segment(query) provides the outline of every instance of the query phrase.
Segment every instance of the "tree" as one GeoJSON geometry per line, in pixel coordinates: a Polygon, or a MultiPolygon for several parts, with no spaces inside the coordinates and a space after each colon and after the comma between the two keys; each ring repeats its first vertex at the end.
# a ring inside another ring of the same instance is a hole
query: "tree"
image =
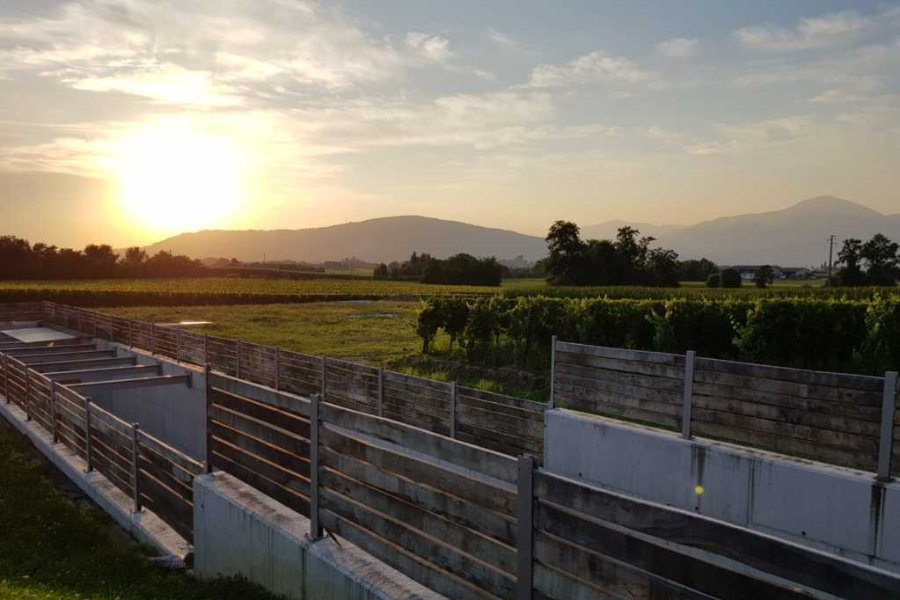
{"type": "Polygon", "coordinates": [[[707,281],[710,275],[719,273],[719,267],[713,262],[705,258],[698,259],[691,259],[679,262],[679,274],[678,272],[679,281],[707,281]]]}
{"type": "Polygon", "coordinates": [[[658,286],[676,287],[679,285],[678,274],[679,268],[678,255],[674,250],[659,248],[655,248],[649,252],[646,264],[646,269],[650,279],[647,283],[658,286]]]}
{"type": "Polygon", "coordinates": [[[742,279],[740,273],[735,269],[730,267],[721,270],[720,275],[721,287],[726,288],[738,288],[742,286],[742,279]]]}
{"type": "Polygon", "coordinates": [[[374,270],[373,274],[373,278],[383,280],[389,279],[389,273],[388,266],[384,263],[380,263],[374,270]]]}
{"type": "Polygon", "coordinates": [[[574,223],[562,220],[554,222],[545,238],[548,245],[549,255],[547,259],[547,268],[548,278],[552,284],[579,285],[579,273],[584,257],[584,244],[580,238],[580,228],[574,223]]]}
{"type": "Polygon", "coordinates": [[[145,265],[147,258],[147,253],[140,247],[135,246],[127,248],[121,262],[123,267],[130,276],[139,276],[143,274],[145,265]]]}
{"type": "Polygon", "coordinates": [[[721,287],[721,276],[719,272],[715,272],[717,273],[712,273],[707,277],[706,282],[706,286],[710,288],[717,288],[721,287]]]}
{"type": "Polygon", "coordinates": [[[104,244],[90,244],[84,248],[85,266],[85,271],[82,276],[93,278],[97,278],[112,277],[116,275],[118,263],[118,258],[110,245],[104,244]]]}
{"type": "Polygon", "coordinates": [[[863,272],[861,266],[862,241],[854,238],[844,240],[842,248],[838,254],[838,264],[842,264],[845,266],[837,272],[834,277],[834,283],[841,286],[855,286],[864,285],[866,281],[866,276],[863,272]]]}
{"type": "Polygon", "coordinates": [[[753,282],[757,288],[765,288],[774,281],[774,273],[772,267],[769,265],[763,265],[754,272],[753,282]]]}
{"type": "Polygon", "coordinates": [[[884,235],[879,233],[863,245],[859,254],[866,264],[866,277],[868,285],[885,286],[893,286],[900,277],[900,257],[898,257],[898,251],[900,244],[893,242],[884,235]]]}

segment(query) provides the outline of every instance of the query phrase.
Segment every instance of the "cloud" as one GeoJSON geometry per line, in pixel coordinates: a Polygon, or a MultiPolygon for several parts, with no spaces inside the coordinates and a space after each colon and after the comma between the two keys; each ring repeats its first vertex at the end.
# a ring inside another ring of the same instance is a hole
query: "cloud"
{"type": "Polygon", "coordinates": [[[449,42],[446,38],[439,36],[431,36],[424,33],[412,32],[407,34],[406,39],[406,45],[415,52],[419,54],[428,60],[439,63],[448,61],[456,56],[449,48],[449,42]]]}
{"type": "Polygon", "coordinates": [[[695,38],[673,38],[660,43],[656,47],[656,51],[660,54],[666,57],[684,59],[695,55],[699,46],[699,40],[695,38]]]}
{"type": "Polygon", "coordinates": [[[631,61],[624,58],[610,56],[602,52],[597,51],[579,57],[567,64],[562,66],[545,64],[535,67],[531,72],[528,85],[534,88],[568,87],[573,86],[614,84],[631,84],[643,82],[652,78],[652,74],[631,61]]]}
{"type": "Polygon", "coordinates": [[[739,41],[748,48],[772,51],[788,51],[821,48],[844,42],[871,27],[874,22],[871,18],[863,17],[851,11],[823,15],[818,17],[801,19],[797,26],[791,29],[770,25],[749,27],[736,30],[734,34],[739,41]]]}

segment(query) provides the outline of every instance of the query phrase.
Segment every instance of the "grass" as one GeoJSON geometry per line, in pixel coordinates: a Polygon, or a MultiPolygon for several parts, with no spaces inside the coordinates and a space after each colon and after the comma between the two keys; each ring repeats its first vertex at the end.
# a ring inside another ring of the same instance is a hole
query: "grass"
{"type": "Polygon", "coordinates": [[[193,330],[198,332],[273,346],[310,354],[343,358],[366,362],[373,365],[391,367],[406,362],[420,352],[421,342],[414,331],[419,302],[375,301],[351,301],[298,304],[226,306],[164,307],[135,307],[106,309],[102,311],[133,319],[159,323],[186,320],[205,320],[213,323],[193,330]]]}
{"type": "Polygon", "coordinates": [[[186,574],[163,570],[150,564],[148,560],[149,550],[131,541],[96,507],[79,505],[68,498],[50,480],[51,466],[35,457],[24,438],[4,424],[0,424],[0,600],[152,600],[177,598],[181,600],[274,600],[273,596],[253,585],[240,580],[221,580],[202,582],[186,574]]]}

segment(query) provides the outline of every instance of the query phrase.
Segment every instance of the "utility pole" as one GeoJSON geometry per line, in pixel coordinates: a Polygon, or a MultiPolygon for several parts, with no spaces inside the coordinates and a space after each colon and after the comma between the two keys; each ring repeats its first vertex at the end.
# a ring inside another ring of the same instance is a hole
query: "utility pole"
{"type": "Polygon", "coordinates": [[[827,285],[830,286],[832,285],[833,255],[833,248],[835,239],[835,235],[833,233],[829,238],[829,251],[828,268],[828,272],[827,285]]]}

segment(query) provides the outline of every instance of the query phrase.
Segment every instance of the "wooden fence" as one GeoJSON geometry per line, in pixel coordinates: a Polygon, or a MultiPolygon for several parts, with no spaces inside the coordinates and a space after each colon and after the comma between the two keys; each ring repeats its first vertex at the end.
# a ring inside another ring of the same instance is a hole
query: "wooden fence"
{"type": "Polygon", "coordinates": [[[310,517],[310,537],[317,539],[330,530],[416,581],[452,599],[525,599],[650,598],[708,599],[893,598],[900,592],[900,577],[700,515],[617,494],[541,470],[533,457],[514,458],[390,419],[323,402],[318,394],[306,399],[220,374],[210,373],[209,425],[213,464],[310,517]]]}
{"type": "Polygon", "coordinates": [[[693,352],[677,355],[554,342],[552,405],[631,420],[679,431],[687,438],[696,435],[857,469],[877,472],[882,479],[891,477],[891,464],[900,465],[900,440],[893,433],[900,423],[897,407],[896,373],[890,372],[882,377],[812,371],[695,357],[693,352]]]}
{"type": "MultiPolygon", "coordinates": [[[[127,423],[65,385],[51,379],[39,370],[40,362],[26,363],[19,359],[27,356],[28,350],[18,350],[18,358],[0,349],[0,383],[7,402],[15,404],[25,412],[27,419],[36,423],[51,435],[53,442],[62,444],[85,462],[88,471],[96,470],[132,499],[134,510],[147,506],[189,542],[193,540],[193,477],[204,471],[204,465],[143,431],[135,424],[127,423]]],[[[39,348],[45,351],[48,346],[28,344],[28,348],[39,348]]]]}
{"type": "Polygon", "coordinates": [[[44,318],[42,305],[38,302],[26,302],[24,303],[0,303],[0,323],[7,322],[26,321],[38,321],[44,318]]]}
{"type": "Polygon", "coordinates": [[[102,337],[172,359],[210,368],[221,373],[276,389],[303,395],[322,393],[328,402],[370,414],[384,416],[512,455],[524,452],[540,457],[543,453],[543,403],[458,386],[453,382],[436,381],[375,368],[342,360],[307,355],[266,346],[185,331],[179,328],[149,324],[49,302],[44,302],[44,320],[90,335],[102,337]]]}

